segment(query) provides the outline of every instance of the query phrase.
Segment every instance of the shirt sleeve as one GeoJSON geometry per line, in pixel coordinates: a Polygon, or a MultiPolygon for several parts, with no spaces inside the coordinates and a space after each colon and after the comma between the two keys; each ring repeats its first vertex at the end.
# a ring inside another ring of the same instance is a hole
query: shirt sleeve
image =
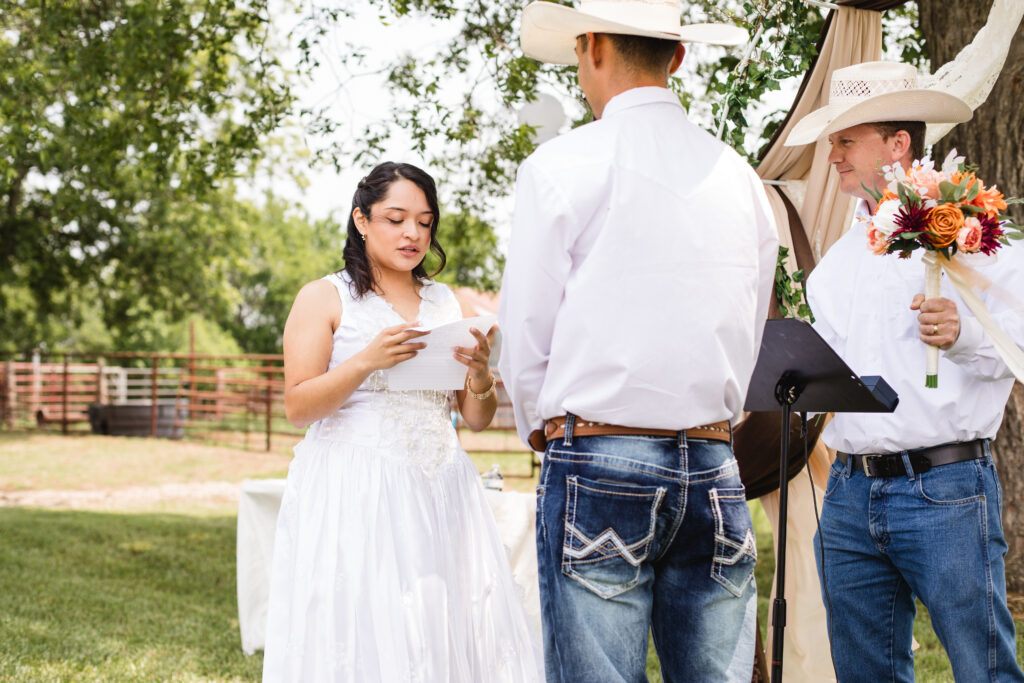
{"type": "MultiPolygon", "coordinates": [[[[1008,335],[1019,348],[1024,347],[1024,305],[1014,293],[1024,291],[1024,245],[1001,249],[997,262],[990,267],[977,269],[979,273],[992,282],[980,296],[988,309],[994,322],[1008,335]]],[[[1000,380],[1012,377],[1013,373],[1002,359],[991,340],[965,303],[957,297],[956,301],[961,328],[957,341],[944,353],[944,357],[960,366],[978,378],[989,380],[1000,380]]]]}
{"type": "Polygon", "coordinates": [[[530,432],[541,427],[546,416],[539,414],[537,404],[546,374],[555,322],[572,265],[571,250],[579,231],[579,221],[554,182],[528,159],[520,168],[517,177],[509,251],[503,276],[499,309],[499,322],[503,337],[499,369],[505,387],[513,403],[517,430],[521,439],[527,444],[530,432]]]}
{"type": "Polygon", "coordinates": [[[764,328],[772,301],[779,249],[778,229],[761,180],[755,176],[756,184],[754,188],[757,228],[759,242],[758,253],[758,294],[755,324],[755,356],[759,351],[764,328]]]}

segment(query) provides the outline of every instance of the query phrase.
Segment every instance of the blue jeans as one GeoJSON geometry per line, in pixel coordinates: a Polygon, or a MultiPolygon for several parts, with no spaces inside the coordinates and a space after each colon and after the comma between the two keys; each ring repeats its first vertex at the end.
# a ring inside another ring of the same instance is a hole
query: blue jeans
{"type": "Polygon", "coordinates": [[[538,490],[537,543],[546,673],[548,683],[575,681],[601,683],[646,681],[645,668],[649,631],[653,636],[666,682],[697,681],[750,681],[753,667],[756,618],[756,589],[753,576],[757,547],[737,465],[728,443],[642,436],[573,436],[570,415],[565,438],[548,443],[538,490]]]}
{"type": "Polygon", "coordinates": [[[832,652],[840,681],[915,681],[911,645],[916,595],[930,612],[933,628],[948,654],[956,681],[1024,681],[1024,676],[1016,662],[1014,625],[1006,601],[1004,558],[1007,548],[1003,535],[1000,512],[1002,493],[989,449],[985,458],[940,466],[925,473],[873,479],[836,460],[831,469],[821,515],[821,534],[815,539],[818,568],[830,605],[832,652]],[[819,553],[824,538],[824,573],[819,553]]]}

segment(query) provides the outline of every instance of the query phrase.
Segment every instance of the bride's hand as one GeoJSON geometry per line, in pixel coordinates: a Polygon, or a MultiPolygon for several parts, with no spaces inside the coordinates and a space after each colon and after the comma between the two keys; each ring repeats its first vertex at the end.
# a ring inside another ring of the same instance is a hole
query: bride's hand
{"type": "Polygon", "coordinates": [[[387,369],[392,367],[415,356],[417,351],[426,347],[426,343],[409,341],[428,334],[430,332],[410,329],[419,325],[418,321],[394,326],[383,329],[361,352],[365,361],[372,370],[387,369]]]}
{"type": "Polygon", "coordinates": [[[499,326],[495,325],[490,328],[486,336],[475,328],[470,328],[470,332],[477,339],[477,344],[473,347],[455,347],[455,359],[468,367],[467,373],[473,390],[485,391],[492,381],[489,360],[492,346],[499,326]]]}

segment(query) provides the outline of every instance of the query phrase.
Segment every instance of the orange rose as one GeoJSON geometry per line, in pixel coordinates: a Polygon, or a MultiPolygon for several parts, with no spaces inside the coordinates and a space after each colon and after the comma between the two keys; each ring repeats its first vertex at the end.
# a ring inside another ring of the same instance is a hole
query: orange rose
{"type": "Polygon", "coordinates": [[[938,248],[945,248],[954,242],[958,236],[960,230],[964,225],[964,215],[955,204],[945,203],[937,206],[930,212],[925,237],[932,245],[938,248]]]}
{"type": "Polygon", "coordinates": [[[1003,194],[994,185],[989,188],[980,190],[979,194],[969,204],[983,208],[983,213],[996,217],[1002,212],[1006,211],[1007,207],[1003,194]]]}

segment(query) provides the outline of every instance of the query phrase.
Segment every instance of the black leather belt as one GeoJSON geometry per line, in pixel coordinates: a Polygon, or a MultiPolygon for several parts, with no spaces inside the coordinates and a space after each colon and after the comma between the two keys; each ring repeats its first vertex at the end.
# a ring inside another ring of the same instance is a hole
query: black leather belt
{"type": "MultiPolygon", "coordinates": [[[[908,451],[909,458],[913,473],[924,473],[935,467],[984,457],[986,453],[985,446],[987,439],[978,439],[973,441],[947,444],[908,451]]],[[[908,474],[901,453],[881,454],[850,454],[837,451],[837,457],[845,466],[852,457],[852,469],[861,471],[869,477],[894,477],[908,474]]]]}

